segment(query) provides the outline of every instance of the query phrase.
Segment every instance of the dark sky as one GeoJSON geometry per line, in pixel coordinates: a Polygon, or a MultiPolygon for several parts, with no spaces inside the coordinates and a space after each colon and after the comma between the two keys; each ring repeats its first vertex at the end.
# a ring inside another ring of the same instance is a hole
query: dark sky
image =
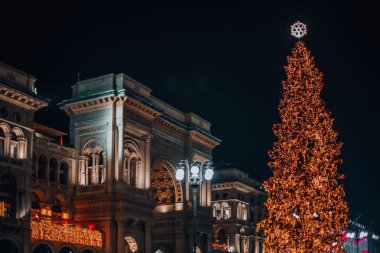
{"type": "Polygon", "coordinates": [[[74,83],[78,71],[83,79],[111,72],[118,73],[123,72],[152,88],[153,95],[186,112],[192,111],[213,123],[213,134],[223,140],[223,144],[215,149],[214,158],[216,162],[238,163],[240,168],[261,181],[272,174],[266,166],[268,159],[267,153],[274,139],[271,128],[273,123],[279,120],[277,106],[282,93],[281,82],[285,77],[283,67],[295,41],[289,34],[289,26],[297,20],[305,21],[309,31],[305,41],[315,58],[317,66],[325,75],[325,86],[322,96],[336,121],[334,127],[340,134],[340,138],[344,143],[342,172],[347,175],[345,185],[352,218],[362,215],[359,221],[368,226],[373,222],[373,228],[380,234],[379,167],[380,148],[379,123],[380,102],[379,98],[380,46],[378,7],[368,1],[343,2],[325,1],[238,1],[161,1],[124,1],[120,3],[98,3],[94,1],[86,3],[71,3],[67,1],[50,1],[42,4],[37,1],[2,3],[1,14],[0,60],[33,74],[38,78],[38,93],[52,99],[51,106],[38,112],[36,120],[67,132],[68,117],[56,107],[56,103],[71,96],[70,86],[74,83]]]}

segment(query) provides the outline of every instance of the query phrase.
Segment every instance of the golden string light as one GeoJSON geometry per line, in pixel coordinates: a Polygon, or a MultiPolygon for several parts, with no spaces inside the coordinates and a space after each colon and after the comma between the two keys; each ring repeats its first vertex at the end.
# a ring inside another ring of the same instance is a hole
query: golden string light
{"type": "Polygon", "coordinates": [[[342,144],[337,141],[338,133],[332,129],[333,120],[325,107],[325,102],[319,97],[323,87],[323,74],[316,68],[313,58],[302,41],[298,41],[292,52],[292,56],[288,57],[288,64],[285,68],[287,77],[283,84],[284,93],[279,105],[279,110],[281,122],[273,125],[274,134],[277,138],[269,152],[271,160],[268,165],[273,171],[273,176],[266,180],[263,185],[268,194],[266,205],[268,212],[267,218],[258,224],[257,231],[264,230],[265,237],[264,248],[265,252],[270,253],[282,252],[287,253],[343,253],[341,237],[344,229],[348,224],[348,208],[344,197],[345,193],[341,181],[344,176],[338,173],[338,167],[343,163],[340,157],[342,144]]]}
{"type": "Polygon", "coordinates": [[[67,224],[63,224],[55,223],[50,220],[31,220],[31,228],[32,232],[31,235],[32,239],[44,240],[62,242],[66,243],[77,244],[96,247],[102,247],[102,235],[100,231],[94,230],[89,229],[76,226],[72,226],[67,224]]]}

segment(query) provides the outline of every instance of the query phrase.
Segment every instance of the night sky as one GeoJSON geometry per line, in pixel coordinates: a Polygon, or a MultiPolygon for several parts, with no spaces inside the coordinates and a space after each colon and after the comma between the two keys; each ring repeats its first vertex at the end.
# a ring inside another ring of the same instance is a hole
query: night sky
{"type": "Polygon", "coordinates": [[[214,160],[218,163],[234,163],[260,181],[270,176],[271,172],[266,165],[269,160],[267,153],[274,139],[271,125],[279,120],[277,106],[282,94],[281,82],[285,77],[284,66],[296,39],[289,36],[289,25],[298,20],[305,22],[308,26],[306,45],[315,57],[317,66],[325,75],[325,86],[322,96],[335,119],[334,129],[340,133],[340,140],[344,142],[342,172],[348,176],[344,182],[352,220],[361,215],[360,222],[380,233],[379,166],[378,159],[380,151],[379,120],[380,105],[379,94],[380,52],[379,19],[378,8],[368,1],[343,2],[324,1],[229,1],[163,1],[148,2],[138,1],[118,3],[71,3],[65,1],[1,3],[1,15],[0,60],[32,74],[38,78],[37,85],[39,94],[52,99],[51,106],[38,112],[35,121],[68,132],[68,117],[55,105],[60,101],[71,97],[71,85],[75,82],[78,71],[82,79],[109,73],[125,73],[151,88],[153,95],[186,112],[191,111],[212,122],[212,133],[223,140],[223,144],[215,149],[214,160]]]}

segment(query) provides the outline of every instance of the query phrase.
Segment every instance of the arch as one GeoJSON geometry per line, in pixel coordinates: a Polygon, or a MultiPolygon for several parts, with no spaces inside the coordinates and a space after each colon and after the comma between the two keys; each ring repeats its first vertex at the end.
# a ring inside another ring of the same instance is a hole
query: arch
{"type": "Polygon", "coordinates": [[[51,246],[45,243],[39,243],[41,244],[37,244],[34,248],[33,253],[53,253],[53,251],[51,246]]]}
{"type": "Polygon", "coordinates": [[[40,203],[44,203],[45,201],[45,193],[42,189],[38,187],[39,188],[35,188],[33,189],[33,193],[34,193],[38,196],[40,203]]]}
{"type": "Polygon", "coordinates": [[[22,130],[23,129],[17,128],[19,127],[14,127],[12,130],[12,131],[15,135],[17,138],[17,139],[20,138],[24,138],[24,134],[22,130]]]}
{"type": "Polygon", "coordinates": [[[8,173],[6,173],[0,176],[0,217],[7,217],[16,218],[16,214],[17,206],[16,208],[17,200],[17,182],[16,178],[12,175],[8,173]]]}
{"type": "Polygon", "coordinates": [[[155,162],[151,168],[151,187],[153,191],[153,197],[156,201],[157,204],[174,204],[183,200],[182,190],[180,181],[174,179],[174,175],[175,171],[174,167],[167,161],[158,161],[160,162],[155,162]],[[166,203],[163,201],[164,199],[166,203]]]}
{"type": "Polygon", "coordinates": [[[0,241],[0,246],[1,252],[8,253],[18,253],[20,252],[18,247],[16,243],[12,240],[8,239],[3,239],[1,240],[0,241]]]}
{"type": "Polygon", "coordinates": [[[49,181],[54,182],[58,181],[57,180],[57,176],[58,162],[56,158],[50,158],[49,165],[49,181]]]}
{"type": "Polygon", "coordinates": [[[44,154],[40,154],[42,155],[39,155],[38,162],[38,178],[46,180],[44,179],[46,179],[47,165],[47,159],[45,155],[44,154]]]}
{"type": "Polygon", "coordinates": [[[8,153],[7,154],[8,146],[7,148],[5,139],[9,136],[10,130],[9,126],[8,125],[4,123],[0,123],[0,156],[7,155],[8,153]]]}
{"type": "Polygon", "coordinates": [[[126,252],[128,253],[132,252],[130,253],[137,253],[139,249],[137,242],[134,237],[129,235],[124,238],[126,242],[126,252]]]}
{"type": "Polygon", "coordinates": [[[62,212],[61,208],[62,206],[62,202],[56,197],[54,197],[52,201],[52,211],[56,213],[60,213],[62,212]]]}
{"type": "Polygon", "coordinates": [[[38,209],[39,211],[40,207],[40,203],[41,203],[40,199],[36,193],[34,192],[32,192],[31,207],[33,209],[38,209]]]}
{"type": "Polygon", "coordinates": [[[248,213],[247,206],[246,204],[242,204],[241,207],[241,219],[243,220],[247,220],[248,218],[248,213]]]}
{"type": "Polygon", "coordinates": [[[92,138],[87,139],[83,146],[82,150],[82,154],[87,155],[92,153],[96,151],[101,149],[103,152],[103,147],[105,146],[103,141],[98,138],[94,138],[90,137],[92,138]]]}
{"type": "Polygon", "coordinates": [[[227,244],[227,234],[225,230],[225,229],[222,228],[218,230],[217,235],[217,242],[221,244],[227,244]]]}
{"type": "Polygon", "coordinates": [[[69,184],[68,183],[68,178],[69,168],[68,163],[64,160],[62,160],[60,164],[59,171],[59,183],[65,185],[69,184]]]}

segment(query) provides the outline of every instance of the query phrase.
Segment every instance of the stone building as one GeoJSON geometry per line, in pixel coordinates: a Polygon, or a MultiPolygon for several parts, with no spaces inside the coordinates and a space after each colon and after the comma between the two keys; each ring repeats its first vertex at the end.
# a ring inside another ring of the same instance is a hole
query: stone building
{"type": "MultiPolygon", "coordinates": [[[[4,63],[0,63],[0,247],[4,252],[21,253],[79,253],[112,252],[190,252],[192,239],[191,224],[192,220],[190,190],[188,184],[175,179],[175,166],[182,159],[199,161],[212,160],[212,149],[221,142],[211,134],[211,124],[195,114],[182,112],[153,96],[150,89],[124,74],[110,74],[77,82],[72,87],[72,98],[62,101],[59,106],[70,116],[69,135],[70,143],[67,147],[62,142],[63,133],[34,122],[34,112],[48,105],[49,100],[38,95],[34,86],[36,78],[4,63]]],[[[204,181],[199,192],[197,252],[212,252],[211,183],[204,181]]]]}
{"type": "Polygon", "coordinates": [[[260,183],[250,178],[248,174],[234,167],[216,170],[214,178],[212,182],[212,215],[214,219],[213,232],[213,244],[214,252],[258,253],[263,253],[263,233],[255,233],[256,224],[264,218],[265,213],[265,209],[263,204],[266,198],[266,193],[262,188],[260,183]]]}

